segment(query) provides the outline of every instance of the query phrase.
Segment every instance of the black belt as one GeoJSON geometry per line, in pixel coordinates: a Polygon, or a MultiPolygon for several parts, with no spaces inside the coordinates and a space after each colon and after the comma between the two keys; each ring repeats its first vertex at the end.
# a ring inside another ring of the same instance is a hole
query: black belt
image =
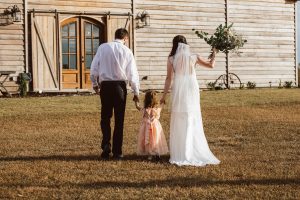
{"type": "Polygon", "coordinates": [[[126,81],[102,81],[101,84],[121,84],[125,83],[126,85],[126,81]]]}

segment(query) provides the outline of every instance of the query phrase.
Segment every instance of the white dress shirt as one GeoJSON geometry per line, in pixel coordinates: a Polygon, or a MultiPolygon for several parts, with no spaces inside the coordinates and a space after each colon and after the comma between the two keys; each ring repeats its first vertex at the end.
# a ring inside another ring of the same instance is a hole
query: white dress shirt
{"type": "Polygon", "coordinates": [[[135,95],[139,95],[139,77],[134,57],[132,51],[128,47],[123,44],[122,40],[115,40],[115,41],[107,43],[100,45],[94,58],[91,64],[90,76],[92,83],[93,87],[99,85],[103,81],[128,81],[135,95]]]}

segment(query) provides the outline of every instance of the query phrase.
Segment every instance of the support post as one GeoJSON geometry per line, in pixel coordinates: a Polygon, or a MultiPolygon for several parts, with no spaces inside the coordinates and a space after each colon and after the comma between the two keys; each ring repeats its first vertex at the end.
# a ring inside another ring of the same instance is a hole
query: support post
{"type": "MultiPolygon", "coordinates": [[[[230,89],[229,76],[229,54],[230,53],[226,52],[226,88],[229,89],[230,89]]],[[[229,4],[228,6],[228,0],[225,0],[225,25],[228,26],[229,17],[228,8],[229,4]]]]}

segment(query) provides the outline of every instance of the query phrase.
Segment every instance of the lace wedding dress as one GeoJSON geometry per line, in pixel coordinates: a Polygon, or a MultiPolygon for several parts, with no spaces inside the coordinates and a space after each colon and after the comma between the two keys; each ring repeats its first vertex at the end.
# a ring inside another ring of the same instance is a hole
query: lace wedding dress
{"type": "Polygon", "coordinates": [[[174,70],[174,76],[171,97],[171,111],[170,134],[170,163],[175,164],[180,166],[184,165],[201,166],[208,164],[219,164],[220,162],[213,154],[210,150],[204,133],[200,105],[200,95],[199,88],[194,67],[195,67],[197,59],[197,55],[191,55],[188,45],[179,42],[175,56],[169,58],[174,70]]]}

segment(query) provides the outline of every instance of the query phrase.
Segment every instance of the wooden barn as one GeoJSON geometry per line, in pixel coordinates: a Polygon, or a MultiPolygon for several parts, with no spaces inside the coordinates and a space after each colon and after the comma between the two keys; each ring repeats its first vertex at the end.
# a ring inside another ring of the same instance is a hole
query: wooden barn
{"type": "Polygon", "coordinates": [[[197,37],[192,30],[194,28],[212,33],[219,24],[234,23],[234,29],[249,41],[242,50],[242,56],[218,54],[216,67],[212,70],[203,68],[197,69],[200,86],[205,89],[207,83],[215,81],[219,76],[226,73],[226,68],[231,72],[237,74],[242,83],[255,82],[258,87],[278,87],[280,82],[291,81],[298,84],[298,75],[296,52],[296,20],[297,1],[289,0],[216,0],[212,1],[202,0],[71,0],[0,0],[0,68],[1,80],[8,76],[4,86],[10,91],[18,91],[18,77],[20,73],[31,73],[30,91],[39,91],[46,92],[55,91],[59,92],[70,91],[91,90],[91,84],[89,78],[90,65],[99,44],[113,40],[115,29],[125,26],[130,32],[131,38],[128,45],[133,51],[137,61],[140,78],[147,77],[140,81],[142,88],[163,89],[166,72],[166,61],[172,45],[172,40],[175,35],[181,34],[186,36],[193,52],[197,52],[206,57],[209,53],[209,46],[197,37]]]}

